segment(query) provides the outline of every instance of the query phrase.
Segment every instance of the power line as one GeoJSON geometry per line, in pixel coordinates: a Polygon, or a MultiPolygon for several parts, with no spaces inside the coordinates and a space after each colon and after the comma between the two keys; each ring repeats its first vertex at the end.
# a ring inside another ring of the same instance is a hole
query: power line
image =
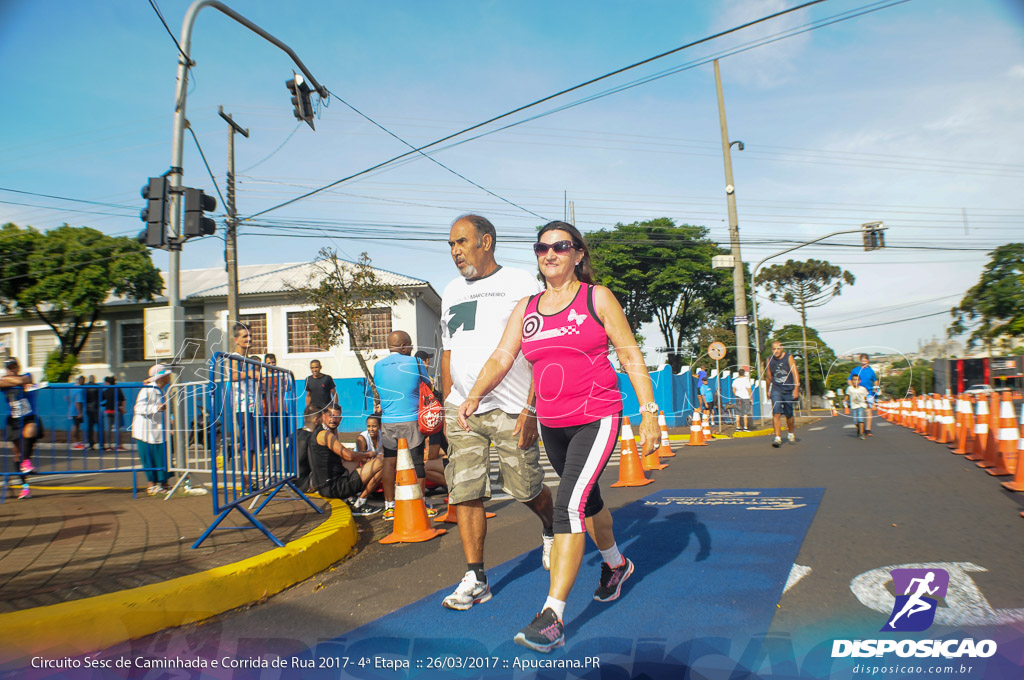
{"type": "Polygon", "coordinates": [[[815,329],[820,333],[825,332],[839,332],[891,325],[942,315],[949,315],[949,309],[944,311],[886,322],[878,323],[874,324],[860,325],[844,328],[833,329],[827,328],[819,328],[815,329]]]}
{"type": "Polygon", "coordinates": [[[168,34],[172,39],[181,55],[185,59],[186,67],[191,67],[194,63],[184,51],[165,20],[160,10],[154,1],[155,0],[148,0],[152,8],[153,8],[168,34]]]}
{"type": "Polygon", "coordinates": [[[386,133],[407,146],[415,152],[426,158],[456,176],[494,197],[542,220],[549,221],[544,217],[492,191],[470,179],[429,155],[418,149],[408,142],[367,115],[336,94],[328,90],[328,94],[335,97],[353,111],[386,133]]]}
{"type": "Polygon", "coordinates": [[[765,16],[761,18],[706,37],[594,78],[521,106],[462,130],[448,135],[435,141],[351,175],[345,177],[312,191],[248,216],[245,221],[304,199],[317,193],[375,170],[469,132],[555,98],[670,55],[790,13],[822,2],[825,0],[812,0],[800,5],[765,16]]]}
{"type": "Polygon", "coordinates": [[[18,194],[42,197],[65,201],[82,203],[107,207],[112,207],[121,208],[129,210],[135,210],[135,207],[112,203],[66,197],[41,193],[20,190],[4,187],[0,187],[0,191],[4,191],[18,194]]]}
{"type": "Polygon", "coordinates": [[[284,147],[290,140],[298,130],[302,124],[302,122],[298,122],[295,127],[288,135],[280,145],[269,154],[259,161],[238,173],[236,173],[236,177],[241,175],[253,169],[268,160],[284,147]]]}
{"type": "Polygon", "coordinates": [[[186,127],[191,134],[197,147],[199,153],[207,170],[211,180],[221,201],[221,205],[226,207],[226,202],[223,197],[213,173],[208,163],[199,141],[190,125],[186,127]]]}

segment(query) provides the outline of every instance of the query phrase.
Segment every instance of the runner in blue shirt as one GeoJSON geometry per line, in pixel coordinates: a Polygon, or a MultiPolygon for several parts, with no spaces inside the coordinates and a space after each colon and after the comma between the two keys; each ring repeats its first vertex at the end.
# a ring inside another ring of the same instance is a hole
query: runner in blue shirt
{"type": "Polygon", "coordinates": [[[877,390],[876,384],[877,380],[876,374],[869,364],[869,358],[868,354],[863,353],[859,355],[860,365],[852,369],[848,378],[848,385],[853,386],[853,376],[859,377],[859,384],[867,390],[866,426],[865,431],[866,436],[873,436],[871,431],[872,415],[872,410],[875,404],[875,397],[877,390]]]}

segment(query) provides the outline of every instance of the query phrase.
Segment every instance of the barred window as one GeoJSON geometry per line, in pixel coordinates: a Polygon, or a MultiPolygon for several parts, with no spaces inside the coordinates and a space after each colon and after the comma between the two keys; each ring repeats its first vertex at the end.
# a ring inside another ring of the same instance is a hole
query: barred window
{"type": "Polygon", "coordinates": [[[124,363],[145,360],[144,343],[144,323],[120,323],[121,335],[121,362],[124,363]]]}
{"type": "Polygon", "coordinates": [[[106,352],[106,327],[94,327],[90,333],[82,349],[78,355],[78,364],[103,364],[107,363],[106,352]]]}
{"type": "Polygon", "coordinates": [[[287,330],[287,345],[289,353],[319,352],[325,350],[318,345],[315,340],[314,311],[298,311],[296,312],[288,312],[286,316],[287,330]]]}
{"type": "Polygon", "coordinates": [[[28,365],[31,366],[41,367],[45,365],[46,358],[48,354],[58,347],[59,342],[57,336],[50,330],[38,330],[27,332],[28,356],[28,365]]]}
{"type": "Polygon", "coordinates": [[[6,359],[13,355],[13,333],[0,333],[0,359],[6,359]]]}
{"type": "MultiPolygon", "coordinates": [[[[255,355],[255,354],[262,355],[267,352],[267,316],[264,312],[260,314],[243,314],[239,315],[239,322],[246,326],[250,330],[251,343],[249,353],[255,355]]],[[[230,332],[233,338],[233,324],[230,332]]]]}
{"type": "Polygon", "coordinates": [[[361,349],[387,349],[387,337],[392,331],[391,308],[375,308],[360,312],[355,334],[360,344],[361,349]]]}
{"type": "Polygon", "coordinates": [[[188,349],[185,353],[185,359],[205,359],[206,355],[206,325],[204,319],[186,319],[184,323],[185,338],[188,345],[188,349]]]}

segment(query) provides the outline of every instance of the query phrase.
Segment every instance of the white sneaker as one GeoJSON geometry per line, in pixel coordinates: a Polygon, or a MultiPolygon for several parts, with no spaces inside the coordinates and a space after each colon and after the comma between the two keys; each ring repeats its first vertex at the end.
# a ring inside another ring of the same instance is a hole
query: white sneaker
{"type": "Polygon", "coordinates": [[[467,571],[462,580],[453,593],[443,600],[443,606],[450,609],[462,611],[470,609],[473,605],[485,602],[492,597],[488,584],[478,582],[474,571],[467,571]]]}
{"type": "Polygon", "coordinates": [[[542,566],[546,571],[550,571],[550,556],[554,540],[554,536],[549,536],[542,534],[542,566]]]}
{"type": "Polygon", "coordinates": [[[791,443],[795,443],[795,434],[791,432],[787,434],[787,441],[791,443]]]}
{"type": "Polygon", "coordinates": [[[773,441],[772,445],[774,448],[778,448],[781,446],[782,442],[781,437],[776,436],[773,441]]]}

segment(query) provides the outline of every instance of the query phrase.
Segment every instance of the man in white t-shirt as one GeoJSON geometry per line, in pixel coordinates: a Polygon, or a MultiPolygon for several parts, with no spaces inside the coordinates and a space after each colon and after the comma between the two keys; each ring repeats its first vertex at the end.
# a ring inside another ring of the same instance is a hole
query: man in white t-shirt
{"type": "Polygon", "coordinates": [[[738,412],[739,416],[737,426],[737,431],[749,431],[752,408],[752,385],[745,369],[741,368],[738,371],[738,377],[733,380],[732,385],[733,394],[737,400],[738,412]]]}
{"type": "Polygon", "coordinates": [[[452,258],[461,275],[446,286],[442,298],[442,326],[443,348],[441,375],[446,415],[446,432],[449,442],[449,463],[445,470],[450,503],[457,506],[459,529],[468,569],[457,589],[442,602],[445,607],[462,611],[491,598],[484,568],[484,547],[486,523],[483,501],[491,496],[490,468],[490,447],[493,443],[499,460],[499,483],[503,490],[538,514],[543,524],[543,566],[549,570],[550,547],[553,541],[552,495],[543,482],[532,383],[532,369],[520,353],[505,379],[482,400],[476,414],[469,419],[470,431],[463,430],[456,422],[457,413],[487,359],[497,347],[510,316],[520,299],[543,291],[536,277],[522,270],[501,267],[494,259],[496,231],[486,218],[476,215],[463,215],[452,224],[449,241],[452,258]]]}

